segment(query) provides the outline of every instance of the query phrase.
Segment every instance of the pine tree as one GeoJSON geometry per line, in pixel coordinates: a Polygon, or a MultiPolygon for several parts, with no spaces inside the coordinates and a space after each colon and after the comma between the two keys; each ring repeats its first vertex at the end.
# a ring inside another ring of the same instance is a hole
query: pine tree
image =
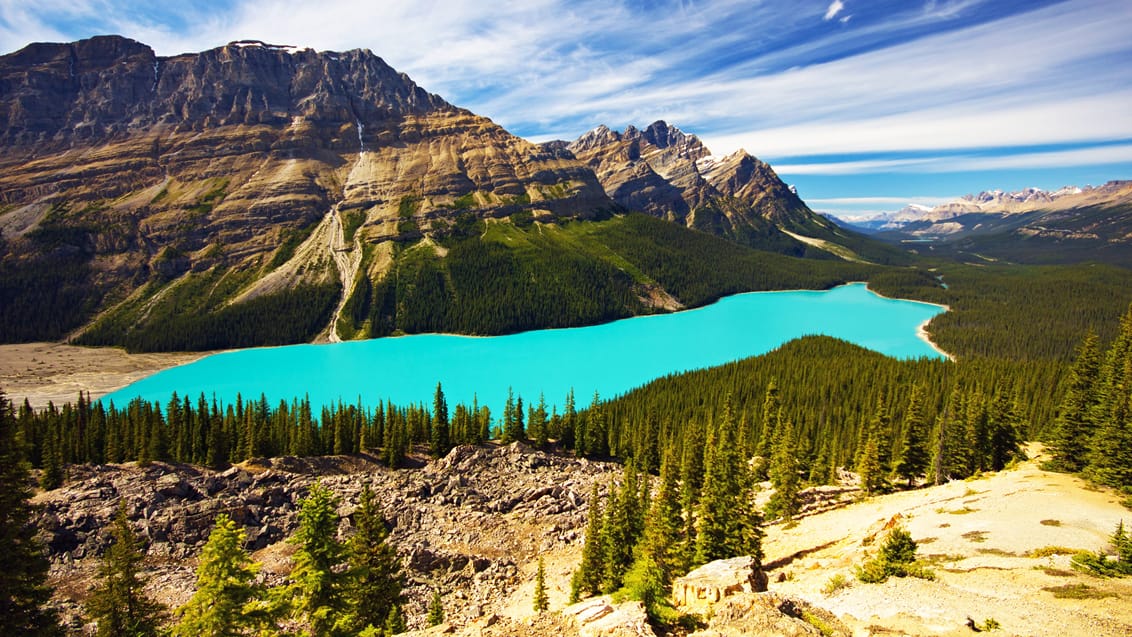
{"type": "Polygon", "coordinates": [[[49,430],[44,437],[42,452],[42,471],[40,477],[40,487],[45,490],[53,490],[63,485],[65,474],[63,464],[61,445],[55,432],[49,430]]]}
{"type": "Polygon", "coordinates": [[[730,395],[728,396],[717,434],[705,451],[705,476],[698,508],[695,563],[704,564],[715,560],[751,554],[761,563],[761,517],[754,507],[751,491],[752,481],[746,464],[739,455],[734,443],[737,438],[735,421],[732,415],[730,395]]]}
{"type": "Polygon", "coordinates": [[[546,588],[545,575],[545,569],[543,557],[539,556],[538,565],[536,576],[535,589],[533,597],[533,610],[537,613],[545,612],[549,607],[549,600],[546,588]]]}
{"type": "Polygon", "coordinates": [[[595,480],[588,502],[589,510],[581,561],[571,580],[571,603],[578,601],[585,596],[601,594],[601,586],[604,573],[604,547],[602,541],[602,531],[604,516],[601,504],[598,485],[595,480]]]}
{"type": "Polygon", "coordinates": [[[388,543],[389,532],[378,510],[374,494],[368,483],[363,487],[358,507],[354,514],[355,532],[346,543],[347,573],[345,596],[347,608],[345,630],[357,632],[369,626],[382,627],[391,610],[400,600],[402,586],[401,563],[394,547],[388,543]]]}
{"type": "Polygon", "coordinates": [[[391,609],[387,618],[383,625],[384,629],[385,635],[390,636],[405,632],[406,626],[401,609],[400,604],[395,604],[391,609]]]}
{"type": "Polygon", "coordinates": [[[302,502],[298,516],[300,525],[290,541],[298,547],[293,557],[294,566],[290,576],[292,582],[288,588],[293,617],[309,624],[311,637],[333,636],[335,624],[344,613],[346,600],[342,593],[345,586],[345,573],[335,568],[342,562],[345,555],[344,547],[337,539],[338,518],[337,511],[338,499],[326,488],[316,481],[311,487],[308,495],[302,502]]]}
{"type": "Polygon", "coordinates": [[[221,513],[201,554],[197,575],[196,591],[190,600],[176,611],[181,618],[171,632],[176,637],[229,637],[253,634],[256,627],[263,623],[263,618],[255,612],[254,606],[263,592],[254,582],[259,565],[253,564],[242,546],[246,533],[225,515],[221,513]]]}
{"type": "Polygon", "coordinates": [[[621,489],[615,494],[611,484],[609,501],[606,506],[605,519],[602,530],[605,572],[602,584],[603,592],[613,592],[622,586],[624,576],[632,564],[634,548],[639,540],[643,526],[643,512],[640,498],[641,482],[633,462],[626,465],[622,478],[621,489]]]}
{"type": "Polygon", "coordinates": [[[683,521],[678,481],[671,450],[662,459],[660,474],[660,485],[649,510],[641,543],[638,548],[638,552],[645,555],[661,570],[665,584],[669,584],[676,574],[685,572],[686,566],[681,550],[683,521]]]}
{"type": "Polygon", "coordinates": [[[877,454],[877,462],[882,476],[888,472],[892,463],[891,455],[892,445],[892,428],[891,417],[883,396],[878,399],[876,410],[869,426],[869,436],[875,439],[877,454]]]}
{"type": "Polygon", "coordinates": [[[46,583],[49,564],[35,538],[36,529],[31,523],[30,490],[28,486],[28,470],[25,461],[25,446],[20,434],[10,401],[0,391],[0,554],[5,564],[0,570],[0,635],[23,635],[38,637],[63,635],[55,613],[46,607],[52,594],[46,583]]]}
{"type": "Polygon", "coordinates": [[[884,478],[878,456],[877,442],[875,436],[869,436],[861,453],[857,468],[861,488],[866,495],[872,495],[880,491],[884,484],[884,478]]]}
{"type": "Polygon", "coordinates": [[[1091,479],[1101,484],[1119,488],[1132,486],[1132,355],[1124,360],[1124,368],[1118,381],[1111,386],[1112,396],[1106,398],[1107,406],[1105,416],[1098,427],[1091,442],[1090,462],[1086,469],[1086,475],[1091,479]]]}
{"type": "Polygon", "coordinates": [[[106,551],[99,569],[99,582],[92,591],[86,605],[86,610],[91,619],[97,623],[97,637],[154,637],[160,633],[164,607],[147,596],[144,590],[145,583],[140,574],[143,555],[136,536],[129,524],[124,500],[119,502],[112,526],[113,542],[106,551]]]}
{"type": "Polygon", "coordinates": [[[905,412],[902,430],[901,450],[895,468],[895,474],[908,481],[908,486],[912,487],[916,478],[921,475],[927,470],[929,462],[925,426],[923,418],[923,388],[919,385],[915,385],[912,389],[908,406],[905,412]]]}
{"type": "Polygon", "coordinates": [[[540,394],[539,401],[537,407],[531,409],[528,419],[528,432],[534,444],[539,447],[545,447],[549,438],[546,405],[544,395],[540,394]]]}
{"type": "Polygon", "coordinates": [[[434,589],[433,594],[428,609],[427,621],[429,626],[436,626],[444,622],[445,616],[442,597],[438,589],[434,589]]]}
{"type": "Polygon", "coordinates": [[[505,404],[503,430],[501,441],[505,444],[526,440],[526,435],[523,423],[523,409],[521,396],[516,400],[510,387],[507,400],[505,404]]]}
{"type": "Polygon", "coordinates": [[[799,464],[793,425],[789,420],[783,419],[780,425],[780,432],[772,453],[768,473],[775,491],[767,505],[767,515],[777,515],[791,520],[799,511],[801,505],[799,494],[801,483],[799,472],[799,464]]]}
{"type": "Polygon", "coordinates": [[[451,449],[449,423],[448,406],[440,383],[438,381],[434,397],[434,404],[432,426],[430,442],[430,453],[435,458],[443,457],[451,449]]]}

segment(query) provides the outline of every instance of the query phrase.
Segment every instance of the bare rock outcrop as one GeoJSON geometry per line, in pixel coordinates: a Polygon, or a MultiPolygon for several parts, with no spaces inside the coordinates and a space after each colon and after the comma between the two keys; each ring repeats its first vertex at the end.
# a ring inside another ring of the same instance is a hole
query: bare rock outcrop
{"type": "Polygon", "coordinates": [[[692,633],[689,637],[803,637],[814,636],[837,637],[850,637],[853,633],[831,613],[802,601],[769,593],[745,593],[730,596],[713,606],[707,628],[692,633]]]}
{"type": "Polygon", "coordinates": [[[433,590],[444,594],[447,618],[461,626],[487,616],[493,604],[524,583],[519,569],[540,554],[581,542],[592,484],[606,485],[614,465],[548,454],[519,443],[508,446],[457,447],[446,457],[417,470],[390,470],[369,456],[255,459],[221,472],[156,462],[144,468],[129,464],[72,467],[70,483],[34,498],[40,510],[36,522],[52,563],[51,574],[66,605],[74,610],[85,597],[100,556],[109,544],[109,525],[119,501],[124,501],[130,522],[146,546],[147,566],[157,596],[172,606],[184,603],[192,592],[194,563],[219,513],[226,513],[247,532],[245,546],[261,564],[268,583],[280,583],[290,570],[287,539],[298,527],[298,507],[316,479],[341,498],[339,534],[345,539],[352,531],[351,517],[364,484],[371,484],[405,568],[410,624],[422,622],[433,590]]]}
{"type": "Polygon", "coordinates": [[[736,594],[767,591],[768,577],[749,555],[708,563],[675,580],[672,586],[672,601],[679,608],[694,612],[701,612],[711,605],[736,594]]]}
{"type": "Polygon", "coordinates": [[[608,595],[583,601],[563,609],[561,614],[576,623],[580,637],[656,637],[649,622],[643,603],[633,601],[614,604],[608,595]]]}

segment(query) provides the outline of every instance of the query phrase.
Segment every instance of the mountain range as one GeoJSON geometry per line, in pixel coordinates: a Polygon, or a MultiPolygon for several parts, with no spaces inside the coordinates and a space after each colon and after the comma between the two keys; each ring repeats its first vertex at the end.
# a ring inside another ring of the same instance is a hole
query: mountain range
{"type": "Polygon", "coordinates": [[[67,338],[86,344],[117,344],[142,349],[198,348],[345,338],[430,330],[487,333],[594,321],[696,304],[645,273],[631,255],[611,253],[603,231],[579,230],[532,239],[530,229],[563,229],[573,221],[602,221],[636,212],[783,256],[898,262],[904,256],[819,217],[766,164],[743,152],[714,158],[699,139],[663,122],[618,133],[602,126],[571,142],[529,143],[490,121],[425,90],[366,49],[331,53],[245,40],[199,53],[160,58],[148,46],[119,36],[102,36],[67,44],[34,44],[0,59],[0,292],[10,301],[0,315],[6,341],[67,338]],[[533,282],[540,290],[523,291],[514,317],[460,319],[481,291],[460,286],[478,268],[533,282]],[[571,307],[555,319],[536,306],[557,302],[571,307]],[[525,254],[514,245],[519,234],[526,244],[552,241],[525,254]],[[556,250],[565,261],[532,265],[556,250]],[[171,331],[190,335],[169,341],[171,331]]]}
{"type": "Polygon", "coordinates": [[[933,207],[910,205],[898,211],[864,218],[847,219],[841,224],[883,240],[925,246],[932,252],[967,259],[991,258],[1028,263],[1056,263],[1082,261],[1105,261],[1127,266],[1132,264],[1132,181],[1109,181],[1101,186],[1067,186],[1053,191],[1031,188],[1013,192],[997,190],[970,195],[933,207]]]}

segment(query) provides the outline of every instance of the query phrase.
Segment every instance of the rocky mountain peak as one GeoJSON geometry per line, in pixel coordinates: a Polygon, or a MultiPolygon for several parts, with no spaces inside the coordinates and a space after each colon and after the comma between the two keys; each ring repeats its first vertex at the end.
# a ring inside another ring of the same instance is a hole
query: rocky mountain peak
{"type": "Polygon", "coordinates": [[[453,109],[443,98],[428,93],[369,51],[322,52],[254,41],[240,41],[199,53],[158,58],[149,46],[118,36],[101,36],[68,44],[33,44],[15,53],[0,57],[0,81],[6,90],[0,100],[0,143],[7,146],[67,147],[100,143],[159,125],[197,131],[229,125],[264,124],[286,125],[295,117],[327,122],[375,124],[389,117],[453,109]]]}

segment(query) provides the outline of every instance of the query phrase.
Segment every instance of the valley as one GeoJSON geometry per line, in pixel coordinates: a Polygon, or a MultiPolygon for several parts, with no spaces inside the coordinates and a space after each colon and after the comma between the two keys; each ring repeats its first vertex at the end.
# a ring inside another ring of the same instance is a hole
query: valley
{"type": "MultiPolygon", "coordinates": [[[[378,637],[406,634],[730,637],[734,635],[1123,635],[1132,630],[1132,545],[1122,521],[1132,504],[1132,242],[1129,181],[1061,191],[983,192],[935,209],[904,211],[859,230],[817,214],[779,172],[723,135],[749,112],[707,126],[724,151],[662,119],[617,130],[595,119],[572,140],[541,133],[534,142],[421,86],[368,49],[325,51],[246,39],[174,56],[122,35],[27,45],[0,58],[0,548],[15,575],[0,580],[0,634],[107,635],[378,637]]],[[[908,168],[883,148],[835,155],[839,134],[830,127],[786,168],[802,176],[827,160],[846,179],[872,164],[908,168]]],[[[701,124],[717,110],[690,108],[714,74],[632,113],[680,113],[701,124]]],[[[837,1],[814,18],[826,30],[856,26],[837,1]]],[[[754,138],[780,151],[793,121],[754,138]]],[[[831,94],[818,119],[857,107],[831,94]]],[[[621,78],[599,112],[633,93],[621,78]]],[[[526,73],[514,81],[554,93],[526,73]]],[[[792,90],[783,112],[809,93],[792,90]]]]}

